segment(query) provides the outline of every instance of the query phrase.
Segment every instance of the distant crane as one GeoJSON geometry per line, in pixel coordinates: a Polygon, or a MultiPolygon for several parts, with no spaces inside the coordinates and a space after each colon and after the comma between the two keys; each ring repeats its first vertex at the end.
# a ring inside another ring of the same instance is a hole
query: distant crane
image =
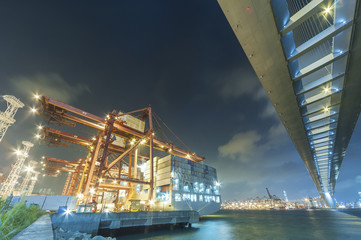
{"type": "Polygon", "coordinates": [[[35,167],[37,164],[37,162],[35,161],[30,161],[28,166],[25,168],[26,174],[20,187],[20,191],[19,189],[21,195],[27,195],[26,192],[26,191],[29,186],[30,181],[35,167]]]}
{"type": "Polygon", "coordinates": [[[267,187],[266,188],[267,192],[269,197],[269,199],[278,200],[280,200],[280,198],[275,195],[271,195],[267,187]]]}
{"type": "Polygon", "coordinates": [[[19,175],[21,174],[25,160],[27,159],[30,148],[34,146],[31,142],[25,141],[22,142],[23,146],[23,150],[17,150],[16,152],[17,156],[17,160],[13,165],[9,175],[8,176],[5,181],[2,185],[0,192],[0,197],[5,198],[9,196],[13,191],[15,187],[18,182],[19,175]]]}
{"type": "Polygon", "coordinates": [[[7,103],[7,107],[5,111],[3,112],[0,111],[0,142],[1,142],[9,126],[10,126],[15,123],[15,121],[14,117],[18,109],[24,107],[24,105],[20,100],[13,96],[9,95],[3,95],[2,97],[7,103]]]}
{"type": "Polygon", "coordinates": [[[33,178],[32,176],[31,181],[26,195],[29,196],[32,194],[33,190],[37,180],[37,178],[40,173],[36,171],[33,172],[33,178]]]}
{"type": "Polygon", "coordinates": [[[268,194],[269,198],[269,199],[273,199],[273,197],[270,193],[267,187],[266,186],[266,190],[268,194]]]}

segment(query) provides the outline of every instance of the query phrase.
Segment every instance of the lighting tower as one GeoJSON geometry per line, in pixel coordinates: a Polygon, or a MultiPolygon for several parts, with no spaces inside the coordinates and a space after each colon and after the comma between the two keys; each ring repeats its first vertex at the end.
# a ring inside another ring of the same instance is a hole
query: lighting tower
{"type": "Polygon", "coordinates": [[[17,183],[18,179],[23,167],[24,163],[24,162],[28,156],[29,151],[31,147],[33,147],[32,143],[27,141],[23,141],[22,143],[23,145],[23,149],[21,150],[17,150],[16,152],[17,156],[17,160],[16,161],[13,165],[9,175],[3,184],[0,193],[0,197],[5,198],[9,196],[12,192],[14,188],[17,183]]]}
{"type": "Polygon", "coordinates": [[[31,181],[26,195],[29,196],[32,194],[35,184],[37,180],[37,178],[40,173],[35,171],[33,176],[31,179],[31,181]]]}
{"type": "Polygon", "coordinates": [[[34,171],[33,170],[35,167],[37,163],[37,162],[32,160],[32,161],[29,162],[29,167],[28,165],[25,169],[26,173],[25,178],[24,178],[19,190],[21,195],[28,195],[24,193],[28,187],[30,180],[31,180],[31,176],[34,171]]]}
{"type": "Polygon", "coordinates": [[[18,109],[18,108],[22,108],[24,105],[20,100],[13,96],[9,95],[4,95],[3,98],[7,103],[7,107],[5,111],[3,112],[0,111],[0,143],[3,138],[9,126],[15,123],[15,121],[14,117],[18,109]]]}

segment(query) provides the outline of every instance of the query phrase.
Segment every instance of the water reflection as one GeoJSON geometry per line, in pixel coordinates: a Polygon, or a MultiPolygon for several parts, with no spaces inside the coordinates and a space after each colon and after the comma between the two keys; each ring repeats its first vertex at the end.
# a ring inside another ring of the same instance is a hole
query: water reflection
{"type": "Polygon", "coordinates": [[[263,239],[267,240],[298,239],[342,240],[347,239],[361,239],[361,210],[356,210],[351,212],[326,210],[313,210],[309,211],[303,210],[281,211],[272,210],[262,211],[255,210],[251,211],[242,210],[240,211],[222,211],[218,214],[204,217],[198,224],[193,224],[193,229],[180,229],[154,232],[147,234],[135,234],[121,237],[118,239],[155,239],[164,240],[168,239],[175,240],[186,239],[197,240],[234,239],[263,239]]]}

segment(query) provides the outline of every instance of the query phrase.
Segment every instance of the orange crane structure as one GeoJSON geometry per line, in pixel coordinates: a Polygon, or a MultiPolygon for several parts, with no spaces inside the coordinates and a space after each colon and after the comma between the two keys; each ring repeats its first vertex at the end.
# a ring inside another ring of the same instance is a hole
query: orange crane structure
{"type": "MultiPolygon", "coordinates": [[[[150,107],[144,108],[126,113],[122,113],[114,110],[103,118],[82,110],[45,96],[37,96],[38,104],[35,111],[49,122],[74,127],[78,124],[84,125],[96,130],[96,135],[91,139],[49,127],[40,127],[40,131],[37,136],[50,146],[67,146],[73,143],[84,147],[89,150],[87,155],[75,161],[71,161],[48,157],[43,157],[43,169],[48,176],[56,176],[61,172],[69,172],[63,190],[63,195],[76,195],[85,202],[93,201],[101,203],[105,193],[110,192],[116,195],[115,203],[117,207],[122,206],[127,201],[134,199],[136,189],[140,184],[147,195],[145,199],[139,199],[151,204],[154,198],[154,160],[155,154],[169,154],[181,157],[196,162],[202,162],[205,158],[175,145],[169,141],[160,128],[160,122],[170,130],[150,107]],[[141,167],[149,160],[149,177],[142,173],[141,167]],[[119,193],[122,189],[125,194],[123,200],[119,200],[119,193]],[[132,116],[136,113],[140,116],[132,116]],[[165,136],[166,140],[161,138],[165,136]]],[[[177,137],[179,141],[183,142],[177,137]]]]}

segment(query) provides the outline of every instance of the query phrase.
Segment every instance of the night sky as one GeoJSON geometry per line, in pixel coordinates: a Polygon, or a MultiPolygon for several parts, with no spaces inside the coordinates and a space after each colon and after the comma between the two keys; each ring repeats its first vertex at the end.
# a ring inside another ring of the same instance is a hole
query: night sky
{"type": "MultiPolygon", "coordinates": [[[[30,115],[29,108],[35,104],[34,93],[48,96],[100,116],[114,109],[129,111],[145,107],[151,104],[153,109],[194,152],[205,157],[207,164],[217,168],[218,177],[222,184],[222,200],[245,199],[265,196],[267,186],[273,194],[283,197],[282,191],[286,190],[290,200],[319,195],[303,163],[272,106],[216,0],[150,1],[34,1],[0,2],[0,95],[14,95],[27,105],[15,115],[17,121],[8,131],[0,145],[0,166],[5,173],[15,158],[14,149],[21,146],[21,141],[29,140],[35,143],[28,158],[39,161],[42,155],[70,160],[85,156],[86,149],[72,145],[66,152],[61,148],[50,148],[35,139],[36,125],[42,122],[41,117],[30,115]]],[[[356,127],[341,168],[335,196],[338,201],[354,201],[361,190],[361,147],[361,125],[360,120],[356,127]]],[[[34,191],[51,187],[54,193],[60,194],[65,180],[65,173],[58,178],[40,177],[34,191]]],[[[77,129],[83,137],[89,137],[96,133],[85,128],[77,129]]],[[[0,105],[3,111],[4,101],[0,105]]]]}

